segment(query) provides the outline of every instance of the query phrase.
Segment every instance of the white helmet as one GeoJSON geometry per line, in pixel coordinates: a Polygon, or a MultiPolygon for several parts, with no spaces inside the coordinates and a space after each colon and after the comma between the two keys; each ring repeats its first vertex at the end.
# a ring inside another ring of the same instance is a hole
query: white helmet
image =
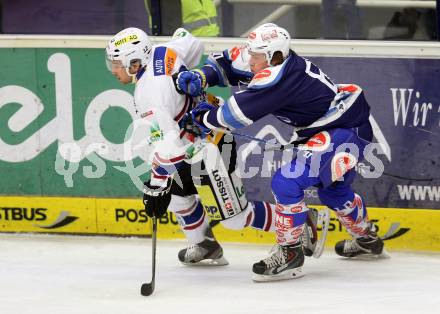
{"type": "Polygon", "coordinates": [[[112,61],[120,60],[123,67],[127,69],[127,74],[132,61],[139,60],[142,68],[147,65],[151,57],[152,45],[148,36],[145,32],[137,28],[131,27],[123,30],[116,34],[108,43],[106,49],[106,56],[107,66],[111,71],[111,65],[112,61]]]}
{"type": "Polygon", "coordinates": [[[260,53],[265,53],[266,57],[266,60],[270,63],[275,52],[280,50],[284,60],[289,55],[290,45],[290,36],[286,29],[280,27],[275,24],[271,23],[267,23],[260,26],[253,31],[248,35],[247,41],[247,45],[249,52],[260,53]]]}

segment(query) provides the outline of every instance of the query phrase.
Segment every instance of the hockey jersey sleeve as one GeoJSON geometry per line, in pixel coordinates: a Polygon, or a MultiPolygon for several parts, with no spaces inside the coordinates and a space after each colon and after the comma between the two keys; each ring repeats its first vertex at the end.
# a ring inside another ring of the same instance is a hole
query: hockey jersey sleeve
{"type": "Polygon", "coordinates": [[[223,105],[204,114],[202,118],[204,124],[208,127],[213,129],[218,128],[226,128],[230,130],[241,128],[249,125],[261,118],[272,113],[285,105],[286,98],[282,96],[282,92],[278,83],[281,79],[283,74],[283,66],[274,67],[269,71],[264,70],[256,74],[249,85],[248,89],[234,93],[223,105]]]}
{"type": "Polygon", "coordinates": [[[205,62],[205,64],[201,69],[205,75],[207,80],[208,86],[219,86],[223,87],[230,86],[237,86],[241,82],[247,83],[253,78],[253,74],[250,70],[248,62],[249,60],[249,55],[247,49],[243,46],[239,47],[234,47],[231,49],[227,49],[220,53],[211,53],[205,62]]]}
{"type": "Polygon", "coordinates": [[[165,46],[170,48],[177,53],[177,55],[181,58],[182,62],[187,68],[191,68],[195,67],[199,65],[204,51],[204,46],[202,42],[197,38],[190,34],[189,32],[182,28],[176,30],[174,35],[173,40],[164,45],[165,46]]]}

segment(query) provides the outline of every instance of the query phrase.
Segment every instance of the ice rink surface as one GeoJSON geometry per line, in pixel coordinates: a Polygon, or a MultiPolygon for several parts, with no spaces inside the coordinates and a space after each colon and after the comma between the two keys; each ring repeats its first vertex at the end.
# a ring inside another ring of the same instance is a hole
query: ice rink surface
{"type": "Polygon", "coordinates": [[[300,279],[267,283],[254,283],[251,279],[251,264],[266,256],[271,247],[239,244],[224,244],[225,255],[231,265],[216,268],[182,266],[177,260],[177,252],[187,244],[179,241],[158,241],[156,289],[152,296],[146,297],[140,295],[140,284],[151,280],[151,239],[42,235],[4,235],[0,236],[0,314],[7,314],[114,314],[163,313],[167,314],[258,313],[285,314],[312,313],[440,313],[440,254],[422,254],[390,252],[391,258],[376,260],[345,260],[336,256],[331,250],[326,251],[320,259],[307,258],[304,268],[306,276],[300,279]]]}

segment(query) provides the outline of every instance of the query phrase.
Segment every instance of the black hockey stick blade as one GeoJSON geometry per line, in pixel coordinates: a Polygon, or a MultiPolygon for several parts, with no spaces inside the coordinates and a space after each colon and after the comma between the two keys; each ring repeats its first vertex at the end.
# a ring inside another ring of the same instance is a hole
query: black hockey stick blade
{"type": "Polygon", "coordinates": [[[141,295],[145,296],[149,296],[154,292],[155,284],[155,278],[156,258],[156,246],[157,226],[157,219],[154,215],[153,218],[153,222],[152,243],[152,278],[151,282],[147,283],[143,283],[141,287],[141,295]]]}
{"type": "Polygon", "coordinates": [[[146,283],[142,284],[141,289],[141,295],[145,296],[149,296],[153,293],[154,289],[154,283],[153,281],[149,283],[146,283]]]}

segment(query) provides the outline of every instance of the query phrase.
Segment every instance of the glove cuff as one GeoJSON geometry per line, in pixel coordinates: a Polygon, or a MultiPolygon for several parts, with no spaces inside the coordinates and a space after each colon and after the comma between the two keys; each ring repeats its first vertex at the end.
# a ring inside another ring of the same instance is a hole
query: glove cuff
{"type": "Polygon", "coordinates": [[[198,74],[200,77],[202,90],[203,88],[204,90],[207,84],[207,81],[205,73],[200,69],[195,69],[191,71],[193,71],[193,72],[198,74]]]}
{"type": "Polygon", "coordinates": [[[150,184],[151,188],[156,189],[162,188],[162,189],[167,187],[168,183],[168,177],[166,178],[159,178],[152,175],[150,180],[150,184]]]}
{"type": "Polygon", "coordinates": [[[144,194],[155,197],[165,195],[169,193],[172,185],[170,179],[165,180],[166,184],[161,186],[156,186],[152,185],[152,183],[156,183],[152,177],[149,182],[145,182],[144,184],[143,191],[144,194]]]}

